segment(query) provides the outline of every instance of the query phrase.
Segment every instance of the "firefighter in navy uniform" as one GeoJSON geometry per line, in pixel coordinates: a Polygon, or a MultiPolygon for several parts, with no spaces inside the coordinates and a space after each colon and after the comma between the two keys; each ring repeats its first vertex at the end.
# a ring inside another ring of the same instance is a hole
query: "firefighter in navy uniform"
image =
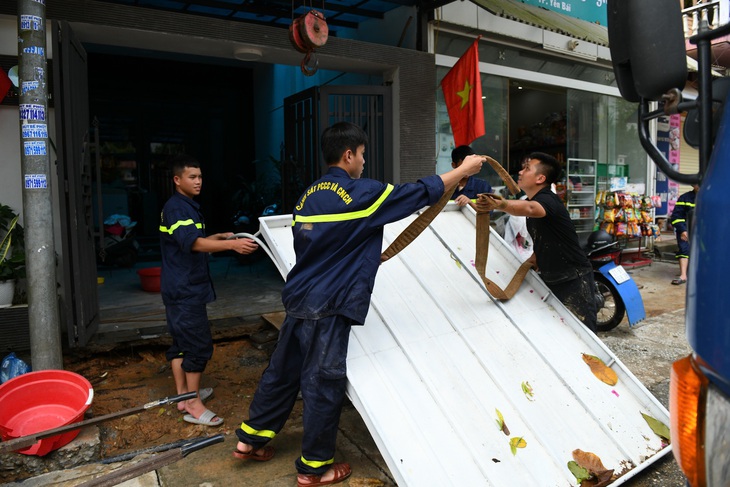
{"type": "Polygon", "coordinates": [[[176,191],[166,203],[161,214],[160,239],[162,259],[161,282],[161,296],[165,305],[167,326],[173,342],[165,357],[170,360],[177,393],[198,392],[198,397],[179,403],[179,409],[187,413],[183,418],[187,422],[209,426],[219,426],[224,420],[204,406],[199,388],[203,371],[213,354],[213,345],[206,305],[216,298],[208,268],[208,253],[230,249],[245,255],[256,250],[259,246],[251,239],[228,239],[233,233],[222,233],[206,236],[204,220],[199,204],[192,199],[200,193],[202,186],[202,174],[198,161],[187,155],[177,155],[170,162],[176,191]]]}
{"type": "Polygon", "coordinates": [[[363,324],[368,311],[375,278],[380,263],[384,225],[401,219],[427,205],[432,205],[444,194],[445,186],[451,186],[463,178],[480,172],[484,157],[471,155],[459,167],[443,175],[428,176],[415,183],[392,185],[369,179],[360,179],[364,165],[364,152],[367,136],[359,126],[340,121],[322,133],[321,145],[328,172],[305,191],[294,208],[292,225],[296,263],[288,275],[282,296],[287,315],[280,331],[277,346],[261,379],[249,410],[249,417],[236,432],[240,441],[234,454],[237,458],[263,461],[271,458],[275,452],[267,443],[283,428],[301,389],[304,404],[302,453],[295,463],[299,486],[332,484],[345,480],[351,473],[348,463],[334,463],[335,444],[341,409],[345,397],[347,352],[350,326],[363,324]]]}
{"type": "MultiPolygon", "coordinates": [[[[475,201],[478,195],[484,193],[492,193],[492,186],[485,180],[474,177],[468,177],[459,182],[451,198],[460,207],[466,206],[471,201],[475,201]]],[[[474,150],[469,145],[461,145],[452,150],[451,156],[452,160],[451,168],[457,168],[462,162],[466,156],[475,154],[474,150]]]]}
{"type": "Polygon", "coordinates": [[[676,235],[678,250],[675,256],[678,261],[680,269],[680,274],[678,278],[672,280],[672,284],[678,285],[686,283],[690,251],[689,233],[691,222],[695,207],[695,201],[697,193],[699,189],[699,185],[693,185],[692,190],[682,194],[677,201],[670,217],[670,222],[674,229],[676,235]]]}

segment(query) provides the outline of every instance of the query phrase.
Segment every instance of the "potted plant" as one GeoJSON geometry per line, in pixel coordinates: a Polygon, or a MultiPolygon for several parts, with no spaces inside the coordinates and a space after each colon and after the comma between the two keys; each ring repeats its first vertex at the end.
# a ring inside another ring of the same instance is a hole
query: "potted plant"
{"type": "Polygon", "coordinates": [[[22,226],[18,222],[19,216],[8,205],[0,205],[0,235],[2,239],[0,243],[0,307],[6,307],[12,304],[15,293],[15,286],[16,280],[25,278],[25,257],[24,234],[22,226]]]}

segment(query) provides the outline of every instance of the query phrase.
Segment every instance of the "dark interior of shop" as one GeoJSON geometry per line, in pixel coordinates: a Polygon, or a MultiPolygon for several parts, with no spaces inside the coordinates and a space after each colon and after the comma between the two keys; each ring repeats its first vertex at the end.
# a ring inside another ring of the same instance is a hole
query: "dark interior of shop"
{"type": "Polygon", "coordinates": [[[566,144],[566,111],[567,97],[565,89],[513,80],[510,84],[509,138],[510,142],[510,169],[513,173],[519,170],[520,164],[515,164],[531,153],[537,151],[543,152],[553,155],[561,162],[565,162],[566,144]]]}
{"type": "Polygon", "coordinates": [[[199,200],[203,208],[209,233],[229,230],[240,203],[234,198],[238,191],[255,178],[254,156],[255,150],[252,75],[250,69],[199,62],[185,62],[176,60],[89,53],[88,65],[90,118],[98,121],[99,148],[98,167],[94,183],[94,220],[98,228],[99,208],[104,219],[120,220],[119,215],[128,217],[133,227],[131,232],[141,247],[140,258],[147,254],[152,261],[159,256],[158,238],[159,212],[173,190],[172,176],[164,165],[172,153],[188,153],[200,161],[205,183],[199,200]]]}

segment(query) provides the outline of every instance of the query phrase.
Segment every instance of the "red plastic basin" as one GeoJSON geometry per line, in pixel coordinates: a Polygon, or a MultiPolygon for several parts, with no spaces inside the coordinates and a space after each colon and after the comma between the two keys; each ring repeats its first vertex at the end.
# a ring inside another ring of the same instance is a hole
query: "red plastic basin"
{"type": "MultiPolygon", "coordinates": [[[[93,389],[89,381],[79,374],[62,370],[45,370],[23,374],[0,385],[0,435],[4,441],[29,435],[81,421],[93,398],[93,389]]],[[[17,451],[24,454],[42,456],[69,443],[78,435],[79,429],[52,437],[41,439],[30,447],[17,451]]]]}
{"type": "Polygon", "coordinates": [[[140,269],[137,272],[140,278],[142,290],[149,292],[160,292],[160,283],[161,267],[153,267],[140,269]]]}

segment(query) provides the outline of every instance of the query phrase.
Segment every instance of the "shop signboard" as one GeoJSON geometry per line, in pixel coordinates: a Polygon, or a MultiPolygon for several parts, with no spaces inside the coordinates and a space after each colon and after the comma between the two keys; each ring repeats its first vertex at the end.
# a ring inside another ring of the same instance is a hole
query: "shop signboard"
{"type": "MultiPolygon", "coordinates": [[[[657,129],[657,141],[656,145],[659,150],[665,157],[675,170],[679,171],[680,147],[680,133],[681,115],[675,114],[670,116],[662,116],[658,118],[657,129]]],[[[665,217],[670,215],[677,200],[679,195],[679,184],[674,181],[670,181],[664,173],[656,167],[656,194],[660,196],[661,200],[661,207],[657,208],[655,216],[660,217],[665,217]]]]}
{"type": "Polygon", "coordinates": [[[523,3],[552,10],[562,14],[604,26],[607,26],[607,13],[606,0],[522,0],[523,3]]]}

